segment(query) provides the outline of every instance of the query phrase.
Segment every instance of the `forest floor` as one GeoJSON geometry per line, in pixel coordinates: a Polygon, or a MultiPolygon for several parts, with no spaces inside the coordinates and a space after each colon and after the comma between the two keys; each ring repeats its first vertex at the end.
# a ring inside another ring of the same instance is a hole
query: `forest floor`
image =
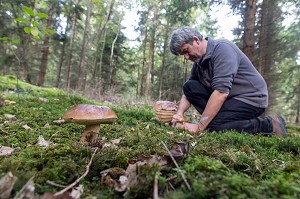
{"type": "Polygon", "coordinates": [[[0,77],[2,94],[0,112],[0,198],[55,198],[65,196],[61,198],[190,198],[300,198],[300,127],[288,125],[289,136],[285,137],[243,134],[232,131],[228,131],[220,133],[208,132],[193,134],[177,129],[173,129],[170,125],[162,124],[155,119],[152,104],[109,104],[99,101],[89,100],[81,96],[72,95],[57,89],[40,88],[18,81],[18,88],[15,77],[0,77]],[[79,142],[84,125],[63,122],[62,116],[68,109],[79,104],[93,104],[101,106],[107,106],[114,110],[118,117],[114,124],[104,124],[100,126],[99,145],[95,145],[79,142]],[[181,146],[184,152],[177,157],[170,156],[169,149],[181,146]]]}

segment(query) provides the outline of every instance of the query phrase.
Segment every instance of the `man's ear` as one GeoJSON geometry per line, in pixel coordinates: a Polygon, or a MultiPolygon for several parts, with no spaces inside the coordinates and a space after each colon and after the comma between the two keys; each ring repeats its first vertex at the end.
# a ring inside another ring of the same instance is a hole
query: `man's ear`
{"type": "Polygon", "coordinates": [[[200,40],[197,36],[193,36],[193,41],[194,41],[198,44],[199,44],[200,40]]]}

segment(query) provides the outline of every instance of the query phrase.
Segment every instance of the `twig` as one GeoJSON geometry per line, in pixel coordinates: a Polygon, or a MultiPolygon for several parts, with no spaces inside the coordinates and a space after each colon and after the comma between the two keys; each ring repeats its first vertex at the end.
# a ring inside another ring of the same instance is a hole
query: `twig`
{"type": "Polygon", "coordinates": [[[58,195],[62,194],[67,191],[71,188],[75,186],[80,180],[88,174],[90,166],[92,162],[93,158],[95,154],[98,149],[99,148],[96,148],[87,166],[86,165],[86,170],[84,174],[79,178],[71,184],[64,189],[54,194],[54,196],[58,196],[58,195]]]}
{"type": "Polygon", "coordinates": [[[166,179],[167,182],[172,180],[178,177],[177,176],[177,175],[173,176],[172,176],[166,179]]]}
{"type": "Polygon", "coordinates": [[[159,199],[158,194],[158,171],[155,175],[154,182],[154,188],[153,195],[153,199],[159,199]]]}
{"type": "Polygon", "coordinates": [[[175,190],[174,185],[173,187],[172,183],[168,182],[169,187],[173,190],[175,190]]]}
{"type": "Polygon", "coordinates": [[[161,141],[161,142],[165,148],[168,152],[172,160],[177,168],[183,179],[189,191],[190,191],[192,190],[190,186],[185,177],[185,176],[180,168],[177,163],[172,154],[167,147],[163,141],[161,141]]]}
{"type": "Polygon", "coordinates": [[[62,188],[66,188],[67,186],[59,184],[49,180],[47,180],[46,183],[53,186],[62,188]]]}

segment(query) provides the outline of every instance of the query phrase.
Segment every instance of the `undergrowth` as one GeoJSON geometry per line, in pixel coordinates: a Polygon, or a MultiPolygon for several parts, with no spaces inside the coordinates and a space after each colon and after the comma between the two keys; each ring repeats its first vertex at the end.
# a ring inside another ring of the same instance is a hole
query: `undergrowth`
{"type": "Polygon", "coordinates": [[[17,103],[3,105],[0,110],[0,145],[15,148],[13,154],[9,156],[0,156],[0,176],[10,171],[18,178],[12,192],[12,196],[16,195],[33,175],[37,194],[41,195],[46,192],[57,192],[62,189],[48,184],[47,180],[64,185],[69,185],[81,176],[85,171],[93,152],[92,148],[79,142],[83,126],[70,123],[56,123],[55,121],[61,119],[65,111],[78,104],[84,103],[108,106],[114,110],[119,117],[113,125],[101,125],[101,133],[98,139],[102,143],[112,140],[121,138],[121,142],[115,147],[100,148],[95,155],[88,175],[79,182],[84,186],[83,198],[148,198],[153,197],[153,183],[155,175],[159,173],[158,180],[159,198],[282,198],[300,198],[300,127],[294,126],[288,126],[288,131],[293,133],[286,137],[241,134],[233,131],[228,131],[221,133],[203,132],[200,138],[188,136],[190,133],[180,130],[176,130],[155,120],[151,104],[126,106],[107,104],[86,99],[80,96],[71,95],[57,89],[42,89],[19,81],[16,87],[16,78],[9,76],[1,79],[2,98],[16,102],[17,103]],[[171,161],[167,166],[147,165],[139,166],[139,175],[142,179],[138,185],[133,187],[124,196],[113,189],[101,184],[101,171],[115,167],[126,169],[130,162],[142,156],[150,156],[156,154],[164,158],[166,151],[161,144],[162,140],[170,148],[174,142],[179,140],[190,142],[190,151],[185,157],[177,160],[178,164],[192,189],[190,192],[176,166],[171,161]],[[47,148],[37,144],[39,136],[42,136],[51,143],[47,148]],[[14,115],[14,119],[7,118],[7,114],[14,115]]]}

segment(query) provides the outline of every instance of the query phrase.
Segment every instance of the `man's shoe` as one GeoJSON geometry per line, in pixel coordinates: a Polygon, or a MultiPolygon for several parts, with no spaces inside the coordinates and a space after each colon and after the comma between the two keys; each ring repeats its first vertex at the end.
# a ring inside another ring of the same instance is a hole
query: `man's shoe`
{"type": "Polygon", "coordinates": [[[284,117],[278,116],[271,116],[272,120],[273,132],[278,136],[286,136],[288,134],[286,129],[285,126],[285,122],[283,118],[284,117]]]}

